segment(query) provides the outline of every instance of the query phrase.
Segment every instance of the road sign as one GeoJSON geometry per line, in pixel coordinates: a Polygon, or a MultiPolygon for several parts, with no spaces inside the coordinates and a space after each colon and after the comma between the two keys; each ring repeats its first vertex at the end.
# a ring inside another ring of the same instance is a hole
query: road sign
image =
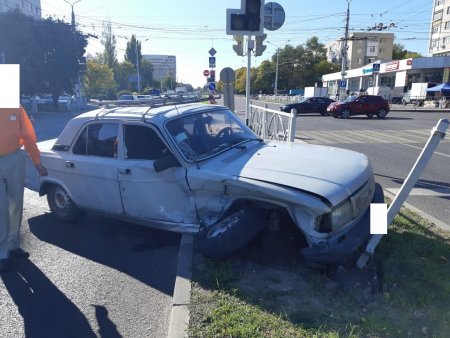
{"type": "Polygon", "coordinates": [[[229,67],[227,67],[223,69],[222,70],[220,73],[220,80],[225,84],[229,84],[234,82],[235,80],[235,73],[233,69],[229,67]]]}
{"type": "Polygon", "coordinates": [[[209,70],[204,70],[203,73],[203,75],[207,77],[207,75],[208,77],[210,73],[209,70]]]}
{"type": "Polygon", "coordinates": [[[378,63],[374,63],[373,66],[372,71],[373,69],[373,73],[381,71],[380,70],[380,64],[378,63]]]}
{"type": "Polygon", "coordinates": [[[346,88],[346,80],[340,80],[339,84],[340,88],[346,88]]]}
{"type": "Polygon", "coordinates": [[[216,86],[214,82],[210,82],[208,85],[208,89],[211,91],[215,91],[216,87],[216,86]]]}
{"type": "Polygon", "coordinates": [[[215,68],[216,64],[216,58],[212,56],[210,57],[209,58],[209,67],[211,68],[215,68]]]}
{"type": "Polygon", "coordinates": [[[273,31],[279,29],[283,24],[285,20],[285,12],[282,6],[277,3],[273,2],[270,2],[264,5],[264,28],[268,30],[273,31]]]}
{"type": "Polygon", "coordinates": [[[212,57],[213,56],[218,52],[213,48],[212,47],[209,51],[209,53],[212,57]]]}

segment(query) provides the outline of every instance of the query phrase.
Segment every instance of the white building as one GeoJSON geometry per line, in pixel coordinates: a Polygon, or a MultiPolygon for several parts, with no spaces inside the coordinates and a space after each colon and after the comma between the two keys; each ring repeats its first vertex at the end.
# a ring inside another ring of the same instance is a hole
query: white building
{"type": "MultiPolygon", "coordinates": [[[[350,34],[347,43],[347,65],[348,69],[358,68],[375,61],[376,60],[391,60],[393,51],[394,37],[394,33],[370,32],[355,32],[350,34]]],[[[341,64],[342,62],[344,43],[344,39],[342,38],[326,44],[327,54],[327,61],[334,63],[341,64]]]]}
{"type": "Polygon", "coordinates": [[[27,15],[34,17],[37,19],[41,19],[41,7],[40,0],[0,0],[0,13],[4,13],[16,9],[27,15]]]}
{"type": "Polygon", "coordinates": [[[433,7],[431,25],[429,47],[429,53],[433,56],[439,56],[450,55],[450,1],[440,0],[433,0],[433,7]]]}
{"type": "MultiPolygon", "coordinates": [[[[439,84],[450,80],[450,56],[442,56],[440,57],[432,57],[412,58],[401,60],[394,60],[387,62],[380,62],[380,71],[374,75],[373,68],[373,64],[369,64],[360,68],[352,69],[347,71],[345,76],[347,93],[365,91],[370,87],[382,86],[391,88],[393,93],[397,95],[407,91],[413,83],[419,82],[439,84]]],[[[328,87],[328,94],[333,95],[337,93],[341,78],[341,72],[323,75],[322,79],[324,87],[328,87]]]]}
{"type": "Polygon", "coordinates": [[[163,80],[165,78],[170,77],[176,80],[176,56],[170,55],[142,55],[143,60],[150,62],[153,66],[153,79],[159,81],[163,80]]]}

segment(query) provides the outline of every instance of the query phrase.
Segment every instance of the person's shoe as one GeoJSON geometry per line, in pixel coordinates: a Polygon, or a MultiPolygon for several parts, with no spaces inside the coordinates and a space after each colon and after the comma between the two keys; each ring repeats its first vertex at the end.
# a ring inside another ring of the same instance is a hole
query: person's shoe
{"type": "Polygon", "coordinates": [[[9,267],[10,266],[9,261],[9,259],[7,258],[5,259],[0,259],[0,272],[6,271],[9,267]]]}
{"type": "Polygon", "coordinates": [[[9,252],[10,256],[18,258],[27,258],[31,255],[29,253],[25,251],[21,248],[16,248],[18,249],[10,250],[9,252]]]}

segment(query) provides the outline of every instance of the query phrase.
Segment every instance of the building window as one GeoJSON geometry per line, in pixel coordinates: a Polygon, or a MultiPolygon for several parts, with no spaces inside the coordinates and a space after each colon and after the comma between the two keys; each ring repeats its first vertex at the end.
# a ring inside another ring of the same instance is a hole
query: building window
{"type": "Polygon", "coordinates": [[[383,48],[379,48],[379,54],[383,54],[385,51],[385,49],[383,48]]]}
{"type": "Polygon", "coordinates": [[[441,11],[435,12],[433,16],[433,21],[439,20],[442,19],[443,13],[442,9],[441,11]]]}
{"type": "Polygon", "coordinates": [[[450,14],[450,6],[448,7],[447,8],[447,14],[450,14]]]}
{"type": "Polygon", "coordinates": [[[446,44],[450,45],[450,36],[447,36],[442,39],[442,42],[445,46],[446,44]]]}
{"type": "Polygon", "coordinates": [[[373,46],[370,46],[369,48],[369,52],[374,53],[375,52],[375,48],[377,47],[373,46]]]}
{"type": "Polygon", "coordinates": [[[432,34],[439,33],[439,26],[434,26],[432,29],[432,34]]]}
{"type": "Polygon", "coordinates": [[[434,39],[433,41],[432,39],[431,46],[433,48],[437,47],[439,43],[439,39],[434,39]]]}
{"type": "Polygon", "coordinates": [[[448,22],[445,22],[445,26],[444,27],[445,29],[449,29],[450,27],[450,21],[446,21],[448,22]]]}

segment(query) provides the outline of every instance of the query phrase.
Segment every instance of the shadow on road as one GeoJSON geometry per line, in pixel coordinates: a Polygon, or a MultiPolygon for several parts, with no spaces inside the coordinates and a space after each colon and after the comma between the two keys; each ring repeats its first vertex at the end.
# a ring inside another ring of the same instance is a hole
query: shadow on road
{"type": "Polygon", "coordinates": [[[180,234],[147,228],[139,225],[117,221],[95,216],[85,216],[77,223],[70,224],[60,222],[51,214],[43,214],[29,219],[30,230],[39,240],[49,243],[67,251],[120,271],[168,295],[172,295],[175,281],[177,265],[177,256],[180,239],[180,234]]]}
{"type": "Polygon", "coordinates": [[[15,262],[12,268],[0,275],[12,299],[17,306],[18,310],[24,321],[25,337],[36,337],[97,337],[90,326],[87,320],[78,308],[46,277],[44,273],[37,268],[29,259],[15,262]]]}

